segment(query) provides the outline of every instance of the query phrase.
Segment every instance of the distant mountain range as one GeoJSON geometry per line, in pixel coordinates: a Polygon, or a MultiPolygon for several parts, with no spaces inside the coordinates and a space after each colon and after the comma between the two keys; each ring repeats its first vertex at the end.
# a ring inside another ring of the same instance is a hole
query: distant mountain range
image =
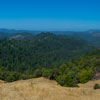
{"type": "MultiPolygon", "coordinates": [[[[20,30],[12,29],[0,28],[0,34],[1,32],[4,33],[11,33],[9,34],[16,33],[24,33],[25,32],[34,34],[35,33],[45,32],[49,32],[57,34],[68,34],[79,33],[81,32],[76,31],[78,32],[72,31],[41,31],[27,30],[20,30]]],[[[99,32],[100,34],[100,30],[96,29],[90,29],[92,30],[85,31],[83,32],[94,33],[98,33],[99,32]]]]}
{"type": "Polygon", "coordinates": [[[93,45],[96,47],[100,47],[100,30],[88,30],[90,31],[80,32],[76,32],[72,34],[70,34],[70,36],[80,39],[84,40],[93,45]]]}
{"type": "Polygon", "coordinates": [[[65,35],[79,39],[84,40],[88,43],[89,43],[97,47],[100,47],[100,30],[95,30],[97,29],[93,30],[90,30],[82,32],[67,31],[52,31],[48,32],[36,31],[22,30],[8,29],[0,29],[0,38],[3,39],[5,38],[8,39],[6,38],[11,39],[33,39],[34,37],[34,35],[42,33],[53,33],[57,35],[65,35]]]}
{"type": "Polygon", "coordinates": [[[12,33],[10,34],[15,33],[21,33],[25,32],[32,33],[37,33],[41,31],[36,31],[24,30],[20,30],[10,29],[0,28],[0,34],[1,32],[6,33],[12,33]]]}

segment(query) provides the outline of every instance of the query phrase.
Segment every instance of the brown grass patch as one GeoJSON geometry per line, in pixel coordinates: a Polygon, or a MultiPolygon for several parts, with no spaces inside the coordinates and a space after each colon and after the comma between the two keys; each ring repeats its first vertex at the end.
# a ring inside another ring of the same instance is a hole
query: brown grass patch
{"type": "Polygon", "coordinates": [[[85,84],[79,84],[80,88],[72,88],[62,87],[58,85],[57,84],[55,81],[53,81],[43,78],[38,78],[36,79],[24,80],[18,81],[11,83],[6,83],[0,84],[0,100],[100,100],[100,90],[94,90],[93,87],[95,83],[96,83],[100,84],[100,80],[98,81],[92,81],[85,84]]]}

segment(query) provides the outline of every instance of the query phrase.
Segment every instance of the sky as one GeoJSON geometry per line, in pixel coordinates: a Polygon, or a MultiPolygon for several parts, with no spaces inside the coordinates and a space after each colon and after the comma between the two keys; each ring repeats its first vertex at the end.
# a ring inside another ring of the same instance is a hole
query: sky
{"type": "Polygon", "coordinates": [[[0,28],[17,29],[35,30],[50,31],[48,30],[66,31],[73,30],[78,31],[92,29],[100,29],[100,0],[0,0],[0,28]]]}

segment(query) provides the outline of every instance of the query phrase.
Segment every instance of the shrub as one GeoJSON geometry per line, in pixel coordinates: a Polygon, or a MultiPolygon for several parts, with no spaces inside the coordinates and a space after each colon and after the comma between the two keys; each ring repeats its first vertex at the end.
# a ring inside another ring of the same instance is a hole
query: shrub
{"type": "Polygon", "coordinates": [[[16,72],[10,72],[8,76],[7,76],[5,80],[8,82],[11,82],[16,81],[20,79],[22,79],[22,75],[20,73],[16,72]]]}
{"type": "Polygon", "coordinates": [[[89,79],[90,81],[93,76],[93,72],[92,71],[88,69],[89,70],[82,70],[80,73],[80,77],[79,81],[82,83],[85,83],[89,81],[89,79]]]}
{"type": "Polygon", "coordinates": [[[56,78],[59,74],[58,70],[56,69],[50,69],[46,71],[47,72],[42,75],[46,74],[45,75],[46,77],[51,80],[56,80],[56,78]]]}
{"type": "Polygon", "coordinates": [[[59,75],[57,78],[58,85],[59,83],[61,86],[70,87],[77,87],[77,80],[76,79],[71,77],[72,76],[67,75],[63,74],[65,75],[59,75]]]}
{"type": "Polygon", "coordinates": [[[59,84],[62,86],[64,86],[66,82],[67,78],[68,77],[64,74],[65,75],[59,75],[56,80],[58,83],[59,84]]]}
{"type": "Polygon", "coordinates": [[[100,85],[99,84],[95,84],[94,87],[94,89],[100,89],[100,85]]]}
{"type": "Polygon", "coordinates": [[[41,77],[42,76],[42,72],[41,69],[37,69],[36,71],[35,69],[34,76],[36,78],[41,77]]]}

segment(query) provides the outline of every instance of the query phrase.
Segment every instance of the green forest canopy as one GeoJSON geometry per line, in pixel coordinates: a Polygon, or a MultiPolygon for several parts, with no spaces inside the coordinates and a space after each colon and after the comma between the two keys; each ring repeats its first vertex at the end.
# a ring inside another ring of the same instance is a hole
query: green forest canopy
{"type": "Polygon", "coordinates": [[[98,67],[99,62],[100,52],[99,50],[95,52],[86,54],[87,55],[83,56],[82,55],[92,49],[94,49],[84,41],[79,39],[74,38],[63,35],[56,35],[49,33],[42,34],[44,33],[41,34],[37,34],[33,39],[1,39],[0,42],[0,79],[7,81],[15,81],[20,79],[24,79],[36,77],[42,77],[40,76],[46,77],[50,79],[56,80],[60,85],[65,86],[77,86],[77,83],[84,83],[91,79],[93,79],[92,78],[96,72],[99,72],[99,65],[98,67]],[[81,56],[83,57],[77,58],[80,56],[81,56]]]}

